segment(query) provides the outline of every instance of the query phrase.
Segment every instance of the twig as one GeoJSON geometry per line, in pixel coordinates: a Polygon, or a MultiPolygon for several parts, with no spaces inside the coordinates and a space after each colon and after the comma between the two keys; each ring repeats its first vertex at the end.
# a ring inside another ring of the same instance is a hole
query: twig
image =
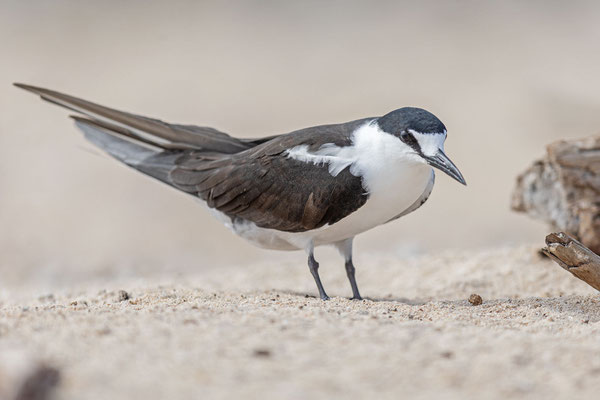
{"type": "Polygon", "coordinates": [[[600,291],[600,257],[575,239],[563,232],[549,234],[545,240],[547,246],[541,250],[554,261],[558,263],[563,268],[596,289],[600,291]]]}

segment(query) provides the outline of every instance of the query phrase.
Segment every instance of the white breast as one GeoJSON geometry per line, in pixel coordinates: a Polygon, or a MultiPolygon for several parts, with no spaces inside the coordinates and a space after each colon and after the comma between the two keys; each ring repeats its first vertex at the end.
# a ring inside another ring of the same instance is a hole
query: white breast
{"type": "MultiPolygon", "coordinates": [[[[366,204],[348,216],[334,224],[325,226],[311,231],[296,233],[284,232],[261,228],[248,221],[238,221],[234,224],[225,222],[235,233],[261,247],[285,250],[304,249],[311,243],[315,246],[335,243],[349,238],[387,222],[408,209],[423,196],[424,192],[430,192],[433,178],[433,170],[405,144],[396,137],[381,131],[376,123],[367,123],[357,130],[352,136],[353,146],[339,147],[332,145],[325,145],[315,152],[310,153],[307,146],[298,146],[288,151],[288,156],[304,162],[316,164],[327,164],[332,176],[336,176],[349,165],[351,174],[361,177],[369,196],[366,204]]],[[[229,218],[219,218],[224,222],[229,218]]]]}

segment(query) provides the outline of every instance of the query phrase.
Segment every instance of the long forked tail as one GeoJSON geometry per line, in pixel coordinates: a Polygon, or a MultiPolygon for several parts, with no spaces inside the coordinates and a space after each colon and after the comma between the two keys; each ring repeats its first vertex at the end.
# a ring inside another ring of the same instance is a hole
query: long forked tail
{"type": "Polygon", "coordinates": [[[150,143],[161,148],[175,150],[192,149],[227,154],[231,154],[243,151],[256,144],[251,141],[239,140],[212,128],[187,125],[170,124],[159,120],[120,111],[106,107],[72,96],[47,89],[19,83],[14,83],[15,86],[39,95],[45,100],[84,115],[85,119],[80,117],[78,121],[80,126],[88,121],[95,126],[99,126],[112,131],[116,134],[150,143]]]}
{"type": "Polygon", "coordinates": [[[246,150],[268,139],[242,140],[234,138],[213,128],[172,124],[149,118],[120,111],[51,90],[23,84],[15,83],[17,87],[36,93],[43,99],[81,114],[72,117],[87,139],[116,159],[144,173],[171,185],[169,174],[177,159],[186,151],[193,150],[200,152],[209,160],[246,150]]]}

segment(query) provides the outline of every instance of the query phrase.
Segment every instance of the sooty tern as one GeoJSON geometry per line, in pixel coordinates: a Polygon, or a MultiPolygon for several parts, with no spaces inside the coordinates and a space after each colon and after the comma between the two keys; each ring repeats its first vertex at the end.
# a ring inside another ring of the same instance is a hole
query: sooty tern
{"type": "Polygon", "coordinates": [[[424,109],[405,107],[379,117],[367,118],[345,123],[312,127],[285,134],[256,139],[238,139],[212,128],[171,124],[109,108],[58,92],[23,84],[14,85],[37,94],[43,99],[81,114],[73,117],[87,139],[118,160],[137,170],[202,200],[214,215],[236,234],[260,247],[283,250],[305,250],[308,254],[308,265],[316,283],[321,299],[328,299],[318,273],[319,265],[313,256],[314,246],[334,245],[345,258],[345,266],[355,300],[361,298],[355,279],[355,270],[352,260],[352,242],[356,235],[401,217],[417,209],[428,199],[434,184],[433,166],[463,184],[467,184],[460,172],[443,151],[446,134],[446,126],[435,116],[424,109]]]}

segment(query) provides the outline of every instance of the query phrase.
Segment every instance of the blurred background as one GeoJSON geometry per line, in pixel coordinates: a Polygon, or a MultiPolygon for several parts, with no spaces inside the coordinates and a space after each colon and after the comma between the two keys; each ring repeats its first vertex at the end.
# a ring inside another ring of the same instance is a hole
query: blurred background
{"type": "Polygon", "coordinates": [[[471,249],[526,243],[542,244],[547,227],[509,210],[510,196],[516,175],[543,154],[545,145],[560,138],[574,138],[597,133],[600,127],[600,31],[598,2],[522,1],[488,2],[309,1],[295,2],[255,1],[233,2],[173,1],[1,1],[0,24],[0,273],[3,282],[63,281],[67,275],[104,276],[147,270],[167,273],[210,267],[228,267],[266,260],[304,264],[304,255],[258,250],[230,233],[190,198],[106,158],[84,141],[64,111],[10,85],[16,81],[55,89],[112,107],[173,122],[211,126],[242,138],[282,133],[309,126],[380,115],[403,106],[419,106],[434,112],[449,129],[446,151],[462,171],[470,186],[465,188],[440,173],[431,198],[423,208],[405,218],[362,235],[356,240],[357,265],[374,253],[387,252],[399,256],[454,248],[471,249]]]}

